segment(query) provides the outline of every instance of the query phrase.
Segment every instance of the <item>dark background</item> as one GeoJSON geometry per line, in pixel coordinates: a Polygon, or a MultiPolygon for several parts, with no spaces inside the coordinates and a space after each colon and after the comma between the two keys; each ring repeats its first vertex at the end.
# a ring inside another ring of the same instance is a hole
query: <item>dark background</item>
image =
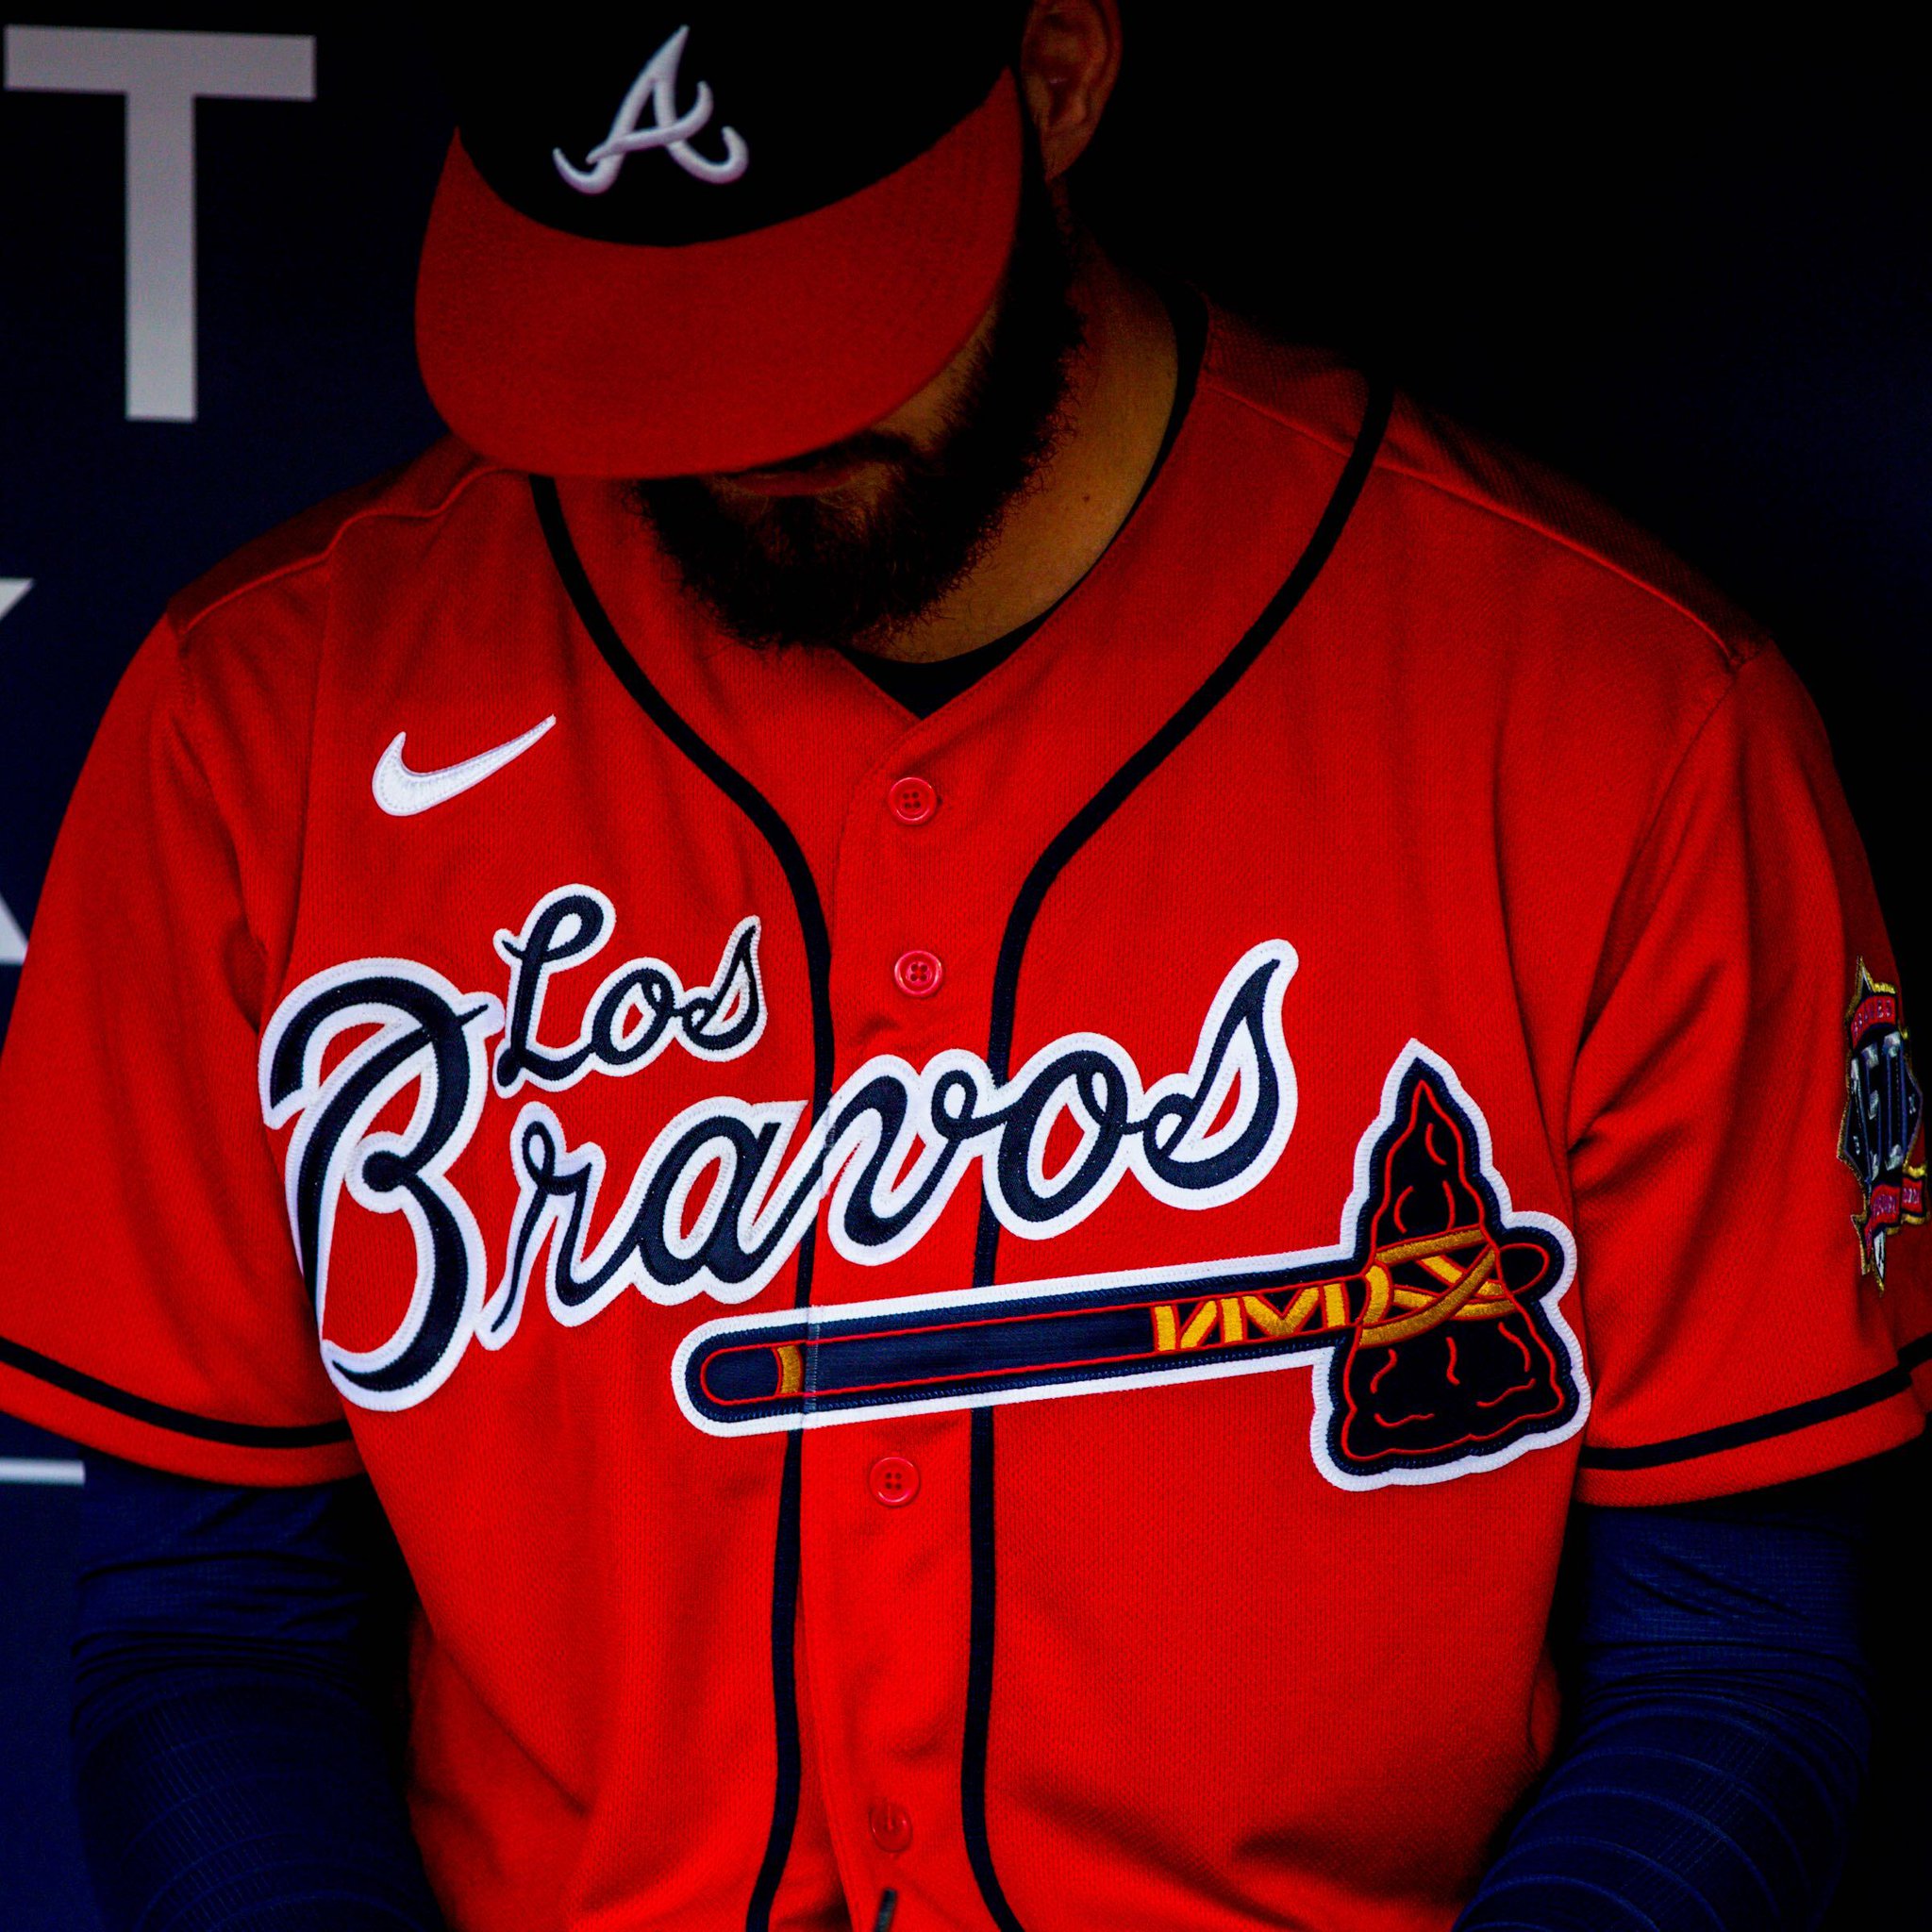
{"type": "MultiPolygon", "coordinates": [[[[1932,174],[1921,75],[1863,21],[1817,15],[1775,49],[1657,40],[1589,47],[1612,18],[1572,17],[1564,42],[1445,12],[1427,29],[1367,9],[1358,27],[1310,25],[1311,9],[1248,9],[1127,0],[1128,68],[1081,190],[1088,213],[1124,253],[1184,274],[1282,330],[1380,365],[1425,399],[1573,474],[1673,545],[1779,638],[1823,709],[1890,918],[1911,1018],[1927,961],[1922,840],[1932,661],[1932,174]]],[[[0,625],[0,901],[26,929],[63,804],[113,682],[167,595],[240,542],[317,498],[408,457],[439,431],[414,374],[408,324],[414,245],[447,133],[446,108],[413,31],[351,8],[34,7],[33,24],[314,35],[314,103],[206,101],[198,110],[199,409],[192,424],[125,420],[122,104],[111,97],[0,93],[0,577],[33,581],[0,625]]],[[[0,1924],[22,1932],[84,1932],[91,1924],[65,1794],[64,1627],[75,1515],[74,1450],[0,1418],[0,1924]]],[[[1883,1672],[1879,1760],[1837,1929],[1932,1921],[1927,1692],[1910,1565],[1924,1532],[1926,1457],[1915,1450],[1887,1465],[1884,1558],[1873,1627],[1883,1672]]],[[[0,964],[0,1026],[18,974],[0,964]]]]}

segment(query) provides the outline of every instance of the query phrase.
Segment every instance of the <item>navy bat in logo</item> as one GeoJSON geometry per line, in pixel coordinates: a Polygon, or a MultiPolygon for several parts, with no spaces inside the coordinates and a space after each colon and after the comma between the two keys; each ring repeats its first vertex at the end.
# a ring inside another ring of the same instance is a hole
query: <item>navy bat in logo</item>
{"type": "Polygon", "coordinates": [[[1589,1407],[1579,1349],[1556,1307],[1574,1275],[1571,1234],[1550,1216],[1516,1211],[1491,1164],[1487,1125],[1447,1065],[1412,1041],[1388,1075],[1381,1113],[1357,1148],[1355,1182],[1335,1247],[1176,1268],[1133,1270],[857,1305],[721,1318],[691,1332],[674,1363],[675,1391],[690,1421],[713,1435],[762,1432],[1311,1366],[1315,1371],[1314,1457],[1325,1475],[1344,1488],[1445,1479],[1575,1432],[1589,1407]]]}

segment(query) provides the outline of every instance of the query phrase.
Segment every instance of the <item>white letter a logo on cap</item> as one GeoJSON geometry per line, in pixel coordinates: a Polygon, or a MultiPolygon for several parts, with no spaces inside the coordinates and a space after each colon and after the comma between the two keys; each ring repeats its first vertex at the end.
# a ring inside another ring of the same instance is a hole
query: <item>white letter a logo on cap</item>
{"type": "Polygon", "coordinates": [[[588,153],[583,168],[574,166],[559,147],[552,151],[558,175],[572,187],[586,194],[602,194],[614,184],[628,155],[660,147],[692,177],[717,186],[741,177],[748,163],[748,146],[729,125],[719,130],[725,148],[723,160],[710,160],[692,148],[690,139],[708,126],[714,99],[708,85],[699,82],[692,106],[680,115],[675,103],[679,61],[691,29],[681,25],[655,53],[629,88],[605,140],[588,153]],[[653,117],[651,125],[639,125],[648,102],[653,117]]]}

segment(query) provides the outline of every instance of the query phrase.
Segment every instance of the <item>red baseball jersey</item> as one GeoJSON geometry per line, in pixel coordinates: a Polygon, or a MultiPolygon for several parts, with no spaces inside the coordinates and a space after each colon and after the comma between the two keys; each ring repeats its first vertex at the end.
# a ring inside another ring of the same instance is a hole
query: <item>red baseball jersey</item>
{"type": "Polygon", "coordinates": [[[244,1484],[372,1477],[419,1588],[410,1803],[430,1874],[461,1932],[868,1924],[891,1889],[902,1926],[1441,1932],[1554,1745],[1558,1694],[1544,1639],[1568,1508],[1708,1497],[1865,1457],[1915,1434],[1926,1296],[1921,1099],[1888,942],[1815,714],[1780,658],[1693,582],[1571,491],[1222,317],[1165,465],[1102,560],[1024,644],[964,694],[917,721],[838,655],[742,649],[710,627],[613,485],[532,481],[450,446],[258,543],[176,601],[122,684],[61,834],[0,1076],[0,1395],[23,1415],[106,1452],[244,1484]]]}

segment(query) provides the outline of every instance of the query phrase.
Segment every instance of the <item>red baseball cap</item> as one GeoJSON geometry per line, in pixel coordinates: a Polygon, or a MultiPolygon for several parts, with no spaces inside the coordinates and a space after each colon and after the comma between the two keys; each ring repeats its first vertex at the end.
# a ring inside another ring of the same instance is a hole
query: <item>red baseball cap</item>
{"type": "Polygon", "coordinates": [[[458,123],[436,195],[420,262],[416,321],[419,358],[431,398],[457,435],[488,457],[541,474],[632,477],[739,470],[776,462],[843,439],[887,416],[937,375],[969,337],[995,293],[1013,242],[1023,162],[1023,109],[1013,68],[1026,8],[1011,0],[747,8],[685,2],[625,8],[621,24],[559,25],[541,15],[435,11],[458,123]]]}

